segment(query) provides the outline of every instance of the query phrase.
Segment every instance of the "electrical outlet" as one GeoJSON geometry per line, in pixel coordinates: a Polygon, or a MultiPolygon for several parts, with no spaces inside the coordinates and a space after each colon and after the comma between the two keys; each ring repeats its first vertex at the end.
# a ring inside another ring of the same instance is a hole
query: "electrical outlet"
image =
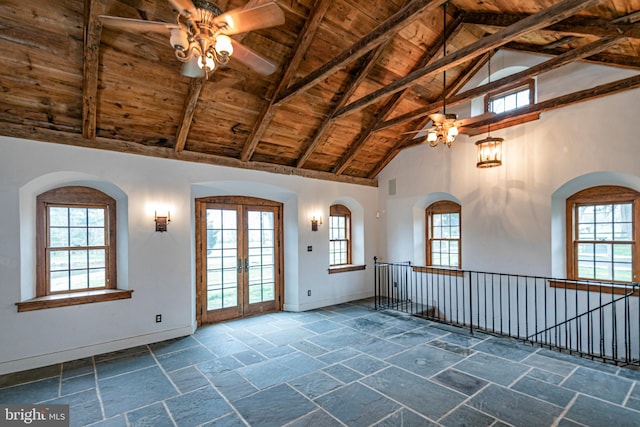
{"type": "Polygon", "coordinates": [[[308,296],[311,296],[311,290],[308,290],[307,293],[308,296]]]}
{"type": "Polygon", "coordinates": [[[162,321],[162,316],[161,314],[157,314],[155,317],[156,324],[157,323],[163,322],[162,321]]]}
{"type": "Polygon", "coordinates": [[[312,247],[313,246],[307,246],[307,251],[310,252],[313,250],[312,247]]]}

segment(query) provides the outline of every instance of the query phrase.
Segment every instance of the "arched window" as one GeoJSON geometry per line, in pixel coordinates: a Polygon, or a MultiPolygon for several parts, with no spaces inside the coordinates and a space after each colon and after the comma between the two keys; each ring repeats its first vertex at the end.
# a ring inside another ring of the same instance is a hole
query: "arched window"
{"type": "Polygon", "coordinates": [[[38,195],[36,199],[36,289],[35,298],[16,303],[19,312],[130,298],[133,290],[117,289],[116,254],[116,201],[108,195],[96,189],[80,186],[68,186],[54,189],[38,195]]]}
{"type": "Polygon", "coordinates": [[[426,261],[428,266],[450,267],[461,268],[461,206],[455,202],[449,201],[439,201],[432,204],[426,208],[427,240],[427,249],[426,247],[427,259],[426,261]]]}
{"type": "Polygon", "coordinates": [[[583,190],[569,197],[566,204],[567,256],[567,279],[588,279],[621,282],[637,281],[639,264],[635,259],[637,255],[636,246],[639,240],[638,222],[640,193],[632,189],[619,186],[598,186],[583,190]]]}
{"type": "Polygon", "coordinates": [[[330,205],[329,230],[330,248],[329,246],[330,266],[348,265],[352,263],[351,223],[351,211],[345,206],[341,204],[330,205]]]}

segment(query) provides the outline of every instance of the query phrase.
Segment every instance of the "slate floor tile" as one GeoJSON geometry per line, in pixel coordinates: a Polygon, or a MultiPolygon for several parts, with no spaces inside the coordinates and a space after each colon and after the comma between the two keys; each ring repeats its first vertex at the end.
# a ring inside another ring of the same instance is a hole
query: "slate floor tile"
{"type": "Polygon", "coordinates": [[[297,327],[295,328],[288,328],[288,329],[261,335],[261,339],[262,338],[273,344],[277,346],[281,346],[294,343],[317,335],[317,334],[309,330],[302,327],[297,327]]]}
{"type": "Polygon", "coordinates": [[[231,356],[225,356],[227,357],[216,358],[214,357],[209,360],[207,360],[196,365],[197,369],[204,374],[207,378],[214,378],[218,375],[228,372],[232,371],[243,366],[239,361],[231,356]]]}
{"type": "Polygon", "coordinates": [[[200,345],[200,343],[191,336],[184,337],[167,340],[149,345],[152,352],[157,355],[167,354],[168,353],[200,345]]]}
{"type": "Polygon", "coordinates": [[[480,411],[491,415],[499,419],[516,426],[528,427],[533,426],[550,426],[559,416],[562,412],[563,408],[558,407],[534,398],[524,394],[491,384],[477,395],[471,398],[468,405],[480,411]]]}
{"type": "Polygon", "coordinates": [[[262,427],[272,427],[281,426],[289,422],[297,419],[316,409],[318,407],[286,384],[282,384],[259,392],[234,402],[234,405],[242,417],[251,425],[258,425],[262,427]]]}
{"type": "Polygon", "coordinates": [[[484,341],[478,344],[473,346],[473,349],[514,361],[520,362],[521,361],[536,351],[537,349],[512,340],[500,338],[492,338],[484,341]]]}
{"type": "Polygon", "coordinates": [[[323,371],[337,379],[342,382],[346,384],[357,380],[363,376],[362,374],[341,364],[336,364],[323,368],[323,371]]]}
{"type": "Polygon", "coordinates": [[[310,399],[314,399],[331,391],[342,386],[343,384],[334,378],[325,373],[317,370],[316,372],[296,378],[287,383],[292,386],[301,393],[308,397],[310,399]]]}
{"type": "Polygon", "coordinates": [[[61,371],[61,367],[60,363],[55,365],[50,365],[45,367],[22,371],[1,375],[0,376],[0,388],[4,387],[8,387],[16,385],[40,380],[60,376],[61,371]]]}
{"type": "Polygon", "coordinates": [[[208,349],[202,346],[196,346],[158,356],[157,357],[159,364],[168,372],[183,368],[190,365],[195,365],[205,361],[207,361],[215,357],[208,349]]]}
{"type": "Polygon", "coordinates": [[[301,352],[296,352],[278,358],[265,361],[238,369],[238,372],[259,389],[263,389],[309,373],[325,366],[323,363],[301,352]]]}
{"type": "Polygon", "coordinates": [[[27,402],[30,403],[37,403],[57,398],[59,389],[60,381],[59,377],[56,377],[8,387],[0,389],[0,404],[18,404],[27,402]]]}
{"type": "Polygon", "coordinates": [[[194,366],[191,366],[168,373],[168,375],[171,380],[176,386],[181,393],[186,393],[202,387],[208,385],[209,383],[202,373],[194,366]]]}
{"type": "Polygon", "coordinates": [[[425,328],[417,329],[410,331],[388,338],[388,340],[394,343],[409,347],[424,344],[438,337],[437,336],[428,332],[425,328]]]}
{"type": "Polygon", "coordinates": [[[325,363],[330,364],[341,362],[345,360],[350,359],[357,356],[362,354],[362,353],[352,348],[348,347],[347,348],[343,348],[329,352],[317,357],[317,359],[325,363]]]}
{"type": "Polygon", "coordinates": [[[446,351],[457,354],[464,357],[468,356],[476,352],[469,348],[464,347],[437,339],[429,342],[428,345],[434,347],[439,348],[446,351]]]}
{"type": "Polygon", "coordinates": [[[511,388],[537,398],[543,400],[561,407],[565,407],[574,397],[576,393],[566,388],[553,385],[525,376],[512,386],[511,388]]]}
{"type": "Polygon", "coordinates": [[[564,377],[542,369],[535,368],[528,372],[527,376],[533,378],[546,382],[551,384],[558,385],[565,379],[564,377]]]}
{"type": "Polygon", "coordinates": [[[173,427],[174,425],[163,404],[160,403],[156,403],[127,413],[127,418],[131,427],[173,427]]]}
{"type": "Polygon", "coordinates": [[[482,340],[469,335],[467,335],[456,333],[450,333],[441,336],[437,339],[440,341],[445,342],[459,346],[468,348],[480,343],[482,340]]]}
{"type": "Polygon", "coordinates": [[[347,425],[355,427],[362,426],[368,426],[378,421],[397,409],[399,409],[399,405],[382,395],[358,383],[353,383],[316,399],[316,401],[322,408],[347,425]]]}
{"type": "Polygon", "coordinates": [[[302,328],[308,329],[318,334],[320,334],[334,330],[339,329],[344,327],[343,325],[332,321],[327,319],[323,319],[310,323],[304,324],[302,328]]]}
{"type": "Polygon", "coordinates": [[[97,387],[96,386],[95,374],[90,373],[81,376],[71,377],[67,379],[63,379],[61,383],[60,394],[62,396],[76,393],[82,391],[90,389],[97,387]]]}
{"type": "Polygon", "coordinates": [[[484,353],[477,353],[455,365],[456,369],[473,375],[502,385],[508,385],[525,373],[529,369],[518,363],[513,362],[484,353]]]}
{"type": "Polygon", "coordinates": [[[232,413],[233,409],[229,406],[219,393],[210,387],[206,387],[166,400],[166,405],[172,417],[178,426],[185,427],[196,426],[223,416],[232,413]]]}
{"type": "Polygon", "coordinates": [[[101,421],[98,422],[94,424],[91,424],[91,427],[129,427],[126,422],[125,417],[124,415],[119,415],[115,417],[114,417],[101,421]]]}
{"type": "Polygon", "coordinates": [[[56,399],[46,402],[49,404],[65,404],[69,405],[69,419],[71,427],[79,426],[83,426],[97,422],[103,419],[100,403],[95,389],[91,389],[56,399]]]}
{"type": "Polygon", "coordinates": [[[563,377],[566,377],[576,369],[576,365],[557,359],[549,357],[536,353],[537,354],[532,354],[522,361],[524,364],[557,374],[563,377]]]}
{"type": "Polygon", "coordinates": [[[318,409],[291,423],[286,426],[289,427],[311,427],[309,426],[318,427],[340,427],[344,425],[322,409],[318,409]]]}
{"type": "Polygon", "coordinates": [[[304,341],[297,342],[290,344],[290,346],[311,356],[316,357],[321,355],[327,353],[327,350],[323,348],[308,341],[304,340],[304,341]]]}
{"type": "Polygon", "coordinates": [[[488,384],[488,382],[481,379],[453,369],[448,369],[431,378],[432,380],[451,388],[468,396],[472,395],[488,384]]]}
{"type": "Polygon", "coordinates": [[[361,373],[365,375],[369,375],[373,373],[383,369],[389,365],[389,364],[378,359],[371,357],[367,355],[361,355],[342,362],[342,364],[361,373]]]}
{"type": "Polygon", "coordinates": [[[595,399],[588,396],[579,395],[575,402],[571,406],[565,416],[568,419],[590,426],[595,426],[636,427],[639,425],[640,413],[611,404],[598,399],[595,399]]]}
{"type": "Polygon", "coordinates": [[[232,356],[245,365],[253,364],[265,360],[260,354],[252,350],[248,350],[243,352],[237,353],[232,356]]]}
{"type": "Polygon", "coordinates": [[[151,354],[147,352],[142,352],[126,355],[120,357],[108,359],[102,362],[96,363],[96,371],[99,379],[103,379],[122,374],[157,365],[155,360],[151,354]]]}
{"type": "Polygon", "coordinates": [[[579,367],[576,371],[569,376],[561,385],[567,388],[592,396],[601,398],[621,405],[633,384],[632,381],[587,368],[579,367]]]}
{"type": "Polygon", "coordinates": [[[310,337],[307,340],[328,350],[329,351],[351,346],[369,338],[369,336],[359,332],[350,328],[343,327],[343,328],[318,335],[310,337]]]}
{"type": "Polygon", "coordinates": [[[175,396],[178,392],[170,381],[158,367],[154,366],[126,374],[108,378],[99,381],[100,392],[106,417],[108,418],[127,411],[149,405],[149,404],[175,396]]]}
{"type": "Polygon", "coordinates": [[[212,421],[208,423],[203,424],[203,427],[246,427],[246,423],[239,418],[235,413],[233,413],[212,421]]]}
{"type": "Polygon", "coordinates": [[[402,346],[383,339],[368,338],[354,344],[353,348],[360,351],[365,354],[367,354],[380,359],[384,359],[400,352],[406,349],[406,346],[402,346]]]}
{"type": "Polygon", "coordinates": [[[480,412],[466,405],[462,405],[440,420],[439,421],[440,424],[445,427],[458,427],[462,426],[485,427],[491,426],[495,420],[494,418],[480,412]]]}
{"type": "Polygon", "coordinates": [[[385,360],[389,363],[397,365],[409,370],[414,373],[425,377],[429,377],[449,367],[462,360],[462,356],[446,351],[426,345],[412,348],[385,360]]]}
{"type": "Polygon", "coordinates": [[[85,358],[63,363],[62,366],[62,378],[65,379],[73,377],[85,375],[94,373],[94,365],[92,356],[87,358],[85,358]]]}
{"type": "Polygon", "coordinates": [[[434,420],[441,417],[463,401],[467,396],[456,392],[416,375],[392,366],[371,376],[364,378],[360,382],[366,384],[396,401],[401,402],[406,406],[427,417],[434,420]]]}
{"type": "Polygon", "coordinates": [[[436,424],[421,416],[405,408],[402,408],[382,420],[374,425],[376,427],[437,427],[436,424]]]}
{"type": "Polygon", "coordinates": [[[231,371],[215,376],[212,381],[218,391],[230,401],[232,402],[247,396],[256,392],[258,389],[252,385],[237,372],[231,371]]]}

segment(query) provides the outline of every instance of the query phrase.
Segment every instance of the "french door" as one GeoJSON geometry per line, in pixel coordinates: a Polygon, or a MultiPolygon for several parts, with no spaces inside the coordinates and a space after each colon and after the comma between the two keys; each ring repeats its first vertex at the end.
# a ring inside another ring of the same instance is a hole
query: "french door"
{"type": "Polygon", "coordinates": [[[197,305],[198,324],[216,322],[236,318],[281,310],[282,278],[282,251],[280,243],[282,239],[281,213],[282,207],[280,203],[256,198],[224,196],[196,199],[196,212],[197,228],[196,233],[197,305]]]}

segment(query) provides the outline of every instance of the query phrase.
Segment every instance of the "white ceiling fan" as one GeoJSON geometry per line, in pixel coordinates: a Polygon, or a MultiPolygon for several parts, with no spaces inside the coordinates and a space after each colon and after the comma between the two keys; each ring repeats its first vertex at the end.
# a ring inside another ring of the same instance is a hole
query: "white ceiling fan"
{"type": "Polygon", "coordinates": [[[285,22],[284,14],[274,1],[261,4],[252,0],[243,8],[234,9],[224,13],[217,5],[206,0],[168,0],[178,12],[177,23],[173,24],[168,23],[102,15],[100,18],[104,25],[110,28],[143,32],[151,32],[170,33],[170,44],[174,48],[177,59],[183,63],[182,75],[195,78],[207,76],[217,67],[227,65],[231,56],[264,76],[269,75],[276,71],[278,65],[228,36],[254,30],[281,25],[285,22]]]}

